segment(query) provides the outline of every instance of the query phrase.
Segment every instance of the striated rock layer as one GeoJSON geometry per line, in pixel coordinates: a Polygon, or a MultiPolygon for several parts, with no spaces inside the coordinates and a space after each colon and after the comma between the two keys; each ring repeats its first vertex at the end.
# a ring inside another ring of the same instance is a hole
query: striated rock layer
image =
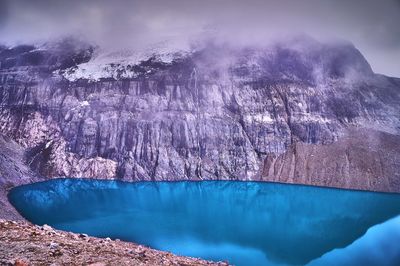
{"type": "Polygon", "coordinates": [[[400,158],[399,154],[400,148],[400,136],[393,135],[373,130],[357,129],[350,129],[347,134],[334,143],[327,145],[323,145],[307,144],[302,142],[298,142],[291,146],[285,153],[278,155],[267,155],[264,166],[263,179],[273,181],[288,183],[296,183],[343,188],[392,192],[400,192],[400,158]]]}
{"type": "Polygon", "coordinates": [[[399,191],[400,79],[374,74],[366,60],[352,44],[342,42],[323,44],[306,37],[300,37],[262,47],[233,47],[209,43],[187,53],[170,54],[168,62],[156,52],[141,61],[126,65],[106,64],[100,73],[91,73],[87,67],[94,58],[94,48],[70,40],[42,47],[24,46],[0,49],[0,129],[2,135],[11,138],[25,150],[24,162],[29,168],[45,177],[67,176],[76,177],[119,178],[125,180],[191,180],[214,179],[274,181],[382,191],[399,191]]]}

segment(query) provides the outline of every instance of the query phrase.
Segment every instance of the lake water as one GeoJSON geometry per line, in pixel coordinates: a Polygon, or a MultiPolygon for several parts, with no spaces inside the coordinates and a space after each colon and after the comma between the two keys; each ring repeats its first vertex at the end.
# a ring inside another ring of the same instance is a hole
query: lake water
{"type": "Polygon", "coordinates": [[[312,261],[312,265],[325,265],[349,262],[348,266],[366,260],[363,265],[376,261],[365,259],[374,254],[374,259],[386,264],[400,265],[400,217],[393,218],[400,214],[400,195],[322,188],[318,187],[256,182],[211,181],[199,182],[142,182],[134,183],[81,179],[57,179],[14,188],[9,194],[10,201],[23,216],[35,224],[47,224],[59,229],[103,237],[117,238],[138,243],[177,254],[213,260],[226,260],[236,265],[303,265],[312,261]],[[377,256],[380,249],[384,252],[390,249],[392,256],[377,256]],[[365,234],[370,227],[380,224],[372,229],[365,234]]]}

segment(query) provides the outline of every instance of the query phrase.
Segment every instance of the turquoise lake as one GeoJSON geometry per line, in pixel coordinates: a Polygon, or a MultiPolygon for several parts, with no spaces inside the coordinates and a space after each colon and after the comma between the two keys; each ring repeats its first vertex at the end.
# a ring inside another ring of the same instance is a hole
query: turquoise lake
{"type": "Polygon", "coordinates": [[[308,263],[315,265],[358,265],[378,264],[393,265],[400,265],[400,217],[400,194],[377,193],[283,184],[254,182],[213,181],[195,182],[147,182],[127,183],[119,181],[109,181],[82,179],[56,179],[17,187],[9,191],[9,200],[26,219],[38,225],[48,224],[58,229],[88,234],[93,236],[116,238],[141,244],[178,254],[218,261],[227,261],[238,266],[257,265],[304,265],[308,263]]]}

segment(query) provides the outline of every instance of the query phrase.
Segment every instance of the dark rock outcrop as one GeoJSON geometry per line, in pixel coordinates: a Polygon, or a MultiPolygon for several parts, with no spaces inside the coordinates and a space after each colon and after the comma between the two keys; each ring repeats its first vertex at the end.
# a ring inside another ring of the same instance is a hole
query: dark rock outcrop
{"type": "Polygon", "coordinates": [[[7,197],[8,190],[15,186],[33,182],[41,180],[43,177],[38,176],[25,162],[25,150],[19,145],[12,140],[4,137],[0,135],[0,217],[15,220],[21,220],[22,218],[11,205],[8,200],[7,197]]]}
{"type": "Polygon", "coordinates": [[[93,47],[82,45],[65,45],[61,50],[53,48],[38,52],[36,47],[23,46],[0,50],[0,133],[13,139],[26,149],[26,163],[33,169],[46,177],[67,176],[108,178],[115,177],[127,180],[195,180],[208,179],[263,180],[399,192],[398,160],[400,149],[385,142],[386,138],[395,139],[400,135],[400,80],[375,74],[359,51],[349,43],[322,44],[309,38],[302,37],[266,47],[226,47],[210,44],[196,51],[177,56],[166,63],[157,55],[128,66],[106,66],[119,70],[120,76],[103,74],[100,79],[69,78],[84,71],[80,67],[93,60],[93,47]],[[318,166],[318,160],[303,159],[312,154],[317,158],[326,155],[327,161],[318,166]],[[359,166],[364,158],[374,162],[372,167],[359,166]],[[347,134],[350,128],[362,128],[362,134],[347,134]],[[359,145],[379,147],[379,152],[366,148],[360,149],[359,145]],[[356,168],[344,171],[342,163],[356,168]],[[296,165],[296,172],[290,171],[292,163],[296,165]],[[375,160],[384,160],[380,166],[375,160]]]}

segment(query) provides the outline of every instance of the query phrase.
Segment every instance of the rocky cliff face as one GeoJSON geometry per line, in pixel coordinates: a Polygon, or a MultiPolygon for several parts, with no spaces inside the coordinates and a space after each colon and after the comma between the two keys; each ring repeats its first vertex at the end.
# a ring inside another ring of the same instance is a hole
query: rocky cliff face
{"type": "Polygon", "coordinates": [[[65,176],[111,178],[115,177],[127,180],[196,180],[207,179],[266,180],[390,191],[399,191],[399,147],[380,143],[388,138],[399,144],[400,126],[400,80],[374,74],[365,59],[355,47],[347,43],[323,44],[308,38],[302,37],[264,47],[226,47],[209,43],[191,52],[179,53],[161,54],[153,53],[137,62],[109,63],[103,66],[98,65],[94,74],[88,66],[98,58],[93,47],[68,41],[42,47],[24,46],[0,49],[0,123],[1,133],[13,139],[26,149],[25,160],[30,167],[46,177],[65,176]],[[359,161],[370,156],[377,158],[367,145],[378,146],[382,155],[390,150],[392,161],[384,156],[379,157],[383,164],[374,164],[370,167],[359,167],[359,161]],[[322,164],[318,166],[320,154],[328,154],[335,150],[322,164]],[[370,132],[385,137],[365,138],[370,132]],[[362,134],[354,134],[352,128],[362,130],[362,134]],[[295,159],[297,171],[290,168],[295,159]],[[315,157],[311,166],[308,159],[311,155],[315,157]],[[343,170],[342,163],[347,163],[348,171],[343,170]],[[349,138],[357,141],[342,141],[349,138]]]}
{"type": "Polygon", "coordinates": [[[345,188],[391,192],[400,192],[400,159],[399,155],[400,147],[400,137],[371,129],[357,129],[351,128],[337,141],[329,145],[323,145],[307,144],[303,142],[298,142],[291,146],[285,153],[278,155],[268,155],[265,161],[262,178],[266,180],[289,183],[295,183],[345,188]]]}

